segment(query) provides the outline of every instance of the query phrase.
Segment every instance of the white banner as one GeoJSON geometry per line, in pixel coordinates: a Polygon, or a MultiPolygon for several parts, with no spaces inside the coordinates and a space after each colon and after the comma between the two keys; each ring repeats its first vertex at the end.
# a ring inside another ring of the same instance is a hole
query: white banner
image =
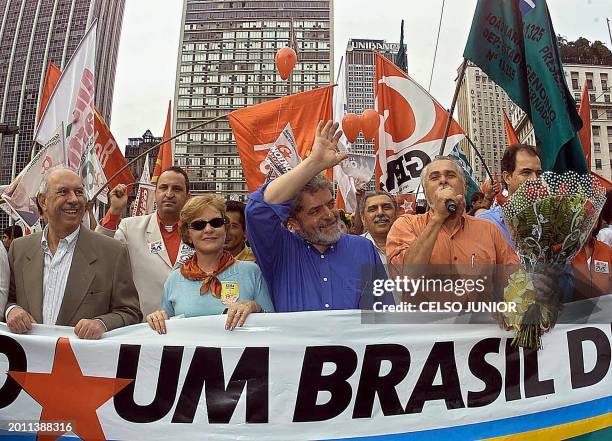
{"type": "Polygon", "coordinates": [[[63,131],[61,123],[55,131],[49,140],[30,162],[24,168],[4,192],[3,197],[7,204],[12,210],[28,227],[32,227],[37,224],[39,217],[38,209],[35,200],[39,191],[40,186],[44,176],[47,172],[60,165],[66,164],[66,153],[62,133],[63,131]]]}
{"type": "Polygon", "coordinates": [[[145,323],[109,332],[99,341],[76,340],[71,328],[36,325],[30,335],[11,335],[3,324],[0,329],[0,421],[64,422],[62,429],[88,439],[139,440],[198,439],[222,440],[253,439],[283,440],[312,439],[335,439],[393,434],[393,439],[480,439],[541,430],[542,439],[563,439],[569,426],[591,431],[611,422],[612,400],[610,297],[600,299],[600,324],[560,325],[543,337],[543,351],[520,351],[510,346],[511,334],[493,325],[445,324],[364,324],[359,311],[253,314],[242,329],[224,330],[225,315],[167,321],[167,335],[157,335],[145,323]]]}
{"type": "Polygon", "coordinates": [[[354,179],[356,187],[369,183],[374,174],[375,160],[375,156],[353,153],[349,153],[348,158],[340,163],[340,165],[345,174],[354,179]]]}
{"type": "Polygon", "coordinates": [[[94,144],[94,124],[95,72],[96,36],[97,22],[93,23],[81,41],[63,72],[44,112],[36,133],[35,141],[44,145],[52,136],[55,129],[63,123],[65,128],[65,134],[68,164],[73,170],[78,170],[81,163],[88,150],[94,144]]]}

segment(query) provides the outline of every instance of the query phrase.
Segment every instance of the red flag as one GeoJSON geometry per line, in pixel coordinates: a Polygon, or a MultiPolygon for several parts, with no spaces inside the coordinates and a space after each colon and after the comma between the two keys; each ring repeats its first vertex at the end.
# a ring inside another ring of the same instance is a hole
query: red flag
{"type": "Polygon", "coordinates": [[[587,84],[586,80],[582,92],[581,100],[578,112],[584,124],[579,132],[579,139],[580,139],[588,168],[591,169],[591,114],[587,84]]]}
{"type": "Polygon", "coordinates": [[[40,121],[55,87],[59,80],[61,75],[61,71],[54,63],[50,62],[47,67],[43,88],[41,92],[41,96],[39,104],[37,123],[37,126],[40,121]]]}
{"type": "Polygon", "coordinates": [[[249,192],[253,192],[264,183],[269,166],[266,161],[267,153],[282,131],[289,125],[296,142],[297,152],[301,158],[306,158],[314,142],[316,127],[319,121],[327,121],[333,119],[332,104],[333,85],[304,92],[291,95],[234,111],[229,114],[229,119],[237,145],[245,178],[249,192]]]}
{"type": "MultiPolygon", "coordinates": [[[[164,142],[160,147],[151,180],[152,184],[156,184],[158,179],[162,172],[173,165],[172,152],[172,147],[171,142],[164,142]]],[[[171,137],[171,101],[169,103],[166,122],[163,137],[163,141],[168,141],[171,137]]]]}
{"type": "Polygon", "coordinates": [[[510,121],[505,112],[504,110],[503,112],[503,116],[506,133],[507,135],[508,145],[519,144],[520,144],[520,142],[516,133],[510,121]]]}
{"type": "MultiPolygon", "coordinates": [[[[449,113],[424,89],[403,71],[376,51],[375,105],[381,121],[375,140],[376,164],[376,189],[382,188],[393,194],[398,194],[415,192],[419,186],[421,170],[439,153],[449,113]]],[[[454,119],[451,124],[445,148],[445,153],[452,151],[453,147],[465,137],[464,132],[454,119]]]]}
{"type": "Polygon", "coordinates": [[[399,209],[398,215],[411,214],[416,214],[416,194],[412,193],[407,194],[398,194],[394,196],[394,197],[397,202],[399,209]]]}
{"type": "MultiPolygon", "coordinates": [[[[96,108],[94,114],[94,140],[96,153],[104,172],[105,177],[109,179],[123,167],[128,163],[122,153],[109,128],[96,108]]],[[[129,185],[134,183],[135,179],[129,167],[128,167],[108,185],[110,189],[119,184],[129,185]]]]}

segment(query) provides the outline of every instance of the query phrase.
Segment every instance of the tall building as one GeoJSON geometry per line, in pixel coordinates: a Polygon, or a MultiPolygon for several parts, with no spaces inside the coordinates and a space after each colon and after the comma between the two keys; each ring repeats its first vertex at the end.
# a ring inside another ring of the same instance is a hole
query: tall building
{"type": "MultiPolygon", "coordinates": [[[[63,70],[93,19],[98,18],[97,56],[96,61],[96,96],[95,103],[108,123],[110,122],[116,61],[124,9],[125,0],[0,0],[0,10],[2,14],[0,29],[0,122],[19,127],[19,134],[4,136],[0,135],[0,184],[7,184],[30,161],[35,122],[39,99],[39,92],[42,88],[48,63],[52,62],[63,70]]],[[[0,225],[7,222],[6,216],[1,212],[0,225]]]]}
{"type": "MultiPolygon", "coordinates": [[[[392,61],[399,50],[399,43],[388,43],[384,40],[350,39],[346,48],[345,64],[346,87],[347,103],[347,113],[361,114],[365,109],[374,109],[374,92],[375,58],[373,50],[377,51],[392,61]]],[[[374,142],[366,142],[361,134],[352,146],[352,152],[363,154],[374,154],[374,142]]]]}
{"type": "MultiPolygon", "coordinates": [[[[128,139],[128,143],[125,147],[125,157],[128,162],[132,161],[135,158],[162,141],[163,137],[154,137],[150,130],[146,130],[142,137],[133,137],[128,139]]],[[[145,162],[146,156],[135,161],[130,167],[133,176],[138,180],[139,180],[142,174],[145,162]]],[[[155,164],[159,150],[159,146],[149,153],[149,170],[151,174],[154,170],[155,164]]]]}
{"type": "MultiPolygon", "coordinates": [[[[306,2],[293,0],[275,1],[185,0],[183,14],[176,82],[174,119],[176,133],[208,120],[224,115],[233,110],[297,92],[329,84],[331,80],[333,53],[332,0],[306,2]],[[289,80],[284,82],[276,72],[274,60],[277,50],[290,44],[292,34],[297,45],[298,61],[289,80]]],[[[235,142],[227,117],[177,139],[174,152],[175,162],[188,170],[194,193],[217,192],[234,199],[245,199],[247,191],[235,142]]]]}
{"type": "MultiPolygon", "coordinates": [[[[612,65],[595,65],[564,63],[563,67],[569,89],[573,95],[577,106],[579,105],[583,88],[586,81],[591,109],[591,170],[607,179],[612,181],[612,102],[611,97],[612,65]]],[[[532,125],[522,110],[516,106],[512,113],[512,119],[520,141],[535,145],[535,134],[532,125]]]]}
{"type": "MultiPolygon", "coordinates": [[[[503,120],[503,110],[509,115],[512,103],[504,91],[492,81],[488,77],[481,69],[470,62],[467,67],[461,86],[457,103],[458,115],[458,122],[477,147],[491,173],[500,175],[499,165],[504,151],[507,145],[506,135],[503,120]]],[[[468,158],[477,177],[483,182],[489,178],[481,161],[476,155],[466,139],[461,143],[464,152],[468,158]]]]}

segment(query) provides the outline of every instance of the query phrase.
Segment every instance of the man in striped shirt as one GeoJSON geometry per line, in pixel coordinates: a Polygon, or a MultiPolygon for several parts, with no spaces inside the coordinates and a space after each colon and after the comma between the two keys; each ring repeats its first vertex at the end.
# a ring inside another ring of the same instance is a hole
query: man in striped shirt
{"type": "Polygon", "coordinates": [[[30,235],[14,241],[9,252],[11,271],[8,306],[6,312],[7,325],[12,332],[23,333],[30,331],[33,324],[73,326],[75,334],[82,339],[99,339],[105,331],[140,322],[142,318],[137,292],[132,279],[130,261],[125,245],[80,226],[85,210],[85,194],[80,176],[70,169],[58,169],[50,172],[44,179],[39,197],[39,201],[48,221],[48,225],[43,232],[30,235]]]}

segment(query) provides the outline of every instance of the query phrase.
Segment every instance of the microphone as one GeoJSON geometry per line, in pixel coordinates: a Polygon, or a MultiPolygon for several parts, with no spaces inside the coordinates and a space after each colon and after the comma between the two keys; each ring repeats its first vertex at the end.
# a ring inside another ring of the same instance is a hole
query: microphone
{"type": "Polygon", "coordinates": [[[446,208],[449,213],[454,214],[457,210],[457,205],[455,201],[451,199],[447,199],[445,203],[446,208]]]}

